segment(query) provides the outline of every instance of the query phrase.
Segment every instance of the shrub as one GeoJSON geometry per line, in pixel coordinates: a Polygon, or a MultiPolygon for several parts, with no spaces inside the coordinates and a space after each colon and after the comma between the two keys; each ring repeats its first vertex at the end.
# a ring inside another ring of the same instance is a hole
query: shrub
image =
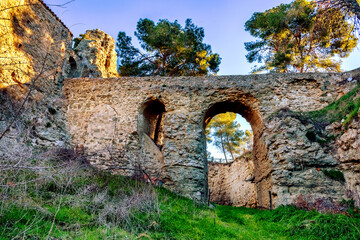
{"type": "Polygon", "coordinates": [[[345,178],[343,173],[341,171],[335,170],[334,169],[328,170],[324,169],[323,171],[324,175],[334,180],[342,182],[345,182],[345,178]]]}

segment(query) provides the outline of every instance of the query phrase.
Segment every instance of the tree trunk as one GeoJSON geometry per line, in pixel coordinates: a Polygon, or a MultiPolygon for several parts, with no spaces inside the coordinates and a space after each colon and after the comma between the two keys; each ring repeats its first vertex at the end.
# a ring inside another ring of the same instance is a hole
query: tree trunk
{"type": "Polygon", "coordinates": [[[228,162],[225,149],[224,144],[223,137],[224,136],[220,135],[221,144],[222,148],[226,163],[228,163],[228,162]]]}
{"type": "Polygon", "coordinates": [[[235,159],[233,154],[231,145],[230,144],[228,136],[227,137],[227,144],[229,149],[228,149],[231,155],[232,159],[233,162],[235,159]]]}

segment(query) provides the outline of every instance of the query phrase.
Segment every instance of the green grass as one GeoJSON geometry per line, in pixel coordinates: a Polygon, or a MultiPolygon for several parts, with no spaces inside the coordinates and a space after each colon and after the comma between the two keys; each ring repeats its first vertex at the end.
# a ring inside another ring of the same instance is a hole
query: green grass
{"type": "Polygon", "coordinates": [[[277,223],[283,223],[286,230],[289,234],[300,239],[358,239],[360,235],[359,228],[360,222],[357,214],[355,218],[350,218],[347,216],[339,214],[337,215],[327,214],[323,214],[313,211],[299,210],[292,206],[288,206],[286,207],[281,207],[272,212],[264,213],[260,220],[271,221],[277,223]]]}
{"type": "MultiPolygon", "coordinates": [[[[360,214],[353,212],[352,216],[323,214],[312,211],[299,210],[291,206],[280,207],[273,211],[216,205],[212,207],[200,204],[162,188],[153,188],[145,184],[136,182],[127,178],[97,171],[87,167],[70,171],[75,166],[70,166],[66,171],[70,177],[62,179],[61,174],[54,176],[56,181],[45,180],[26,187],[1,189],[1,195],[7,196],[7,200],[2,199],[0,209],[0,239],[46,239],[51,229],[50,237],[56,239],[227,239],[359,239],[360,214]]],[[[33,173],[24,171],[13,178],[19,179],[23,178],[32,179],[37,176],[26,176],[33,173]]]]}

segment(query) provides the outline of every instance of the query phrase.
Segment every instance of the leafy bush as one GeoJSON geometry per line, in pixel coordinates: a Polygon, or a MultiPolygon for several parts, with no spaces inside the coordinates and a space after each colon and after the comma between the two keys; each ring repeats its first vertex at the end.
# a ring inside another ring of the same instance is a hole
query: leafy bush
{"type": "Polygon", "coordinates": [[[342,182],[345,182],[345,178],[343,173],[341,171],[335,170],[334,169],[328,170],[325,169],[321,171],[325,174],[324,175],[334,180],[342,182]]]}

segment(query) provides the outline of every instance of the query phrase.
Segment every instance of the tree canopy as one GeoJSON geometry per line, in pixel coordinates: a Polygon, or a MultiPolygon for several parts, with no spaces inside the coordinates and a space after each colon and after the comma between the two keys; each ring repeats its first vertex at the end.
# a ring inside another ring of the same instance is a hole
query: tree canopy
{"type": "Polygon", "coordinates": [[[247,60],[251,63],[256,62],[265,64],[259,67],[255,67],[253,72],[269,70],[271,72],[312,72],[323,71],[340,72],[341,58],[347,57],[357,45],[357,39],[353,33],[354,24],[348,21],[344,12],[339,8],[328,8],[324,3],[304,0],[296,0],[289,4],[283,4],[261,13],[254,13],[250,19],[245,23],[245,29],[253,36],[261,39],[259,40],[245,43],[245,47],[248,52],[246,56],[247,60]]]}
{"type": "Polygon", "coordinates": [[[219,150],[223,152],[224,156],[226,162],[228,162],[228,155],[230,155],[232,162],[237,157],[241,155],[246,149],[247,145],[251,145],[252,139],[252,132],[248,130],[244,131],[240,129],[241,125],[235,121],[236,117],[236,114],[231,112],[227,112],[222,114],[219,114],[212,118],[208,124],[205,130],[206,132],[207,142],[210,143],[212,142],[219,150]]]}
{"type": "Polygon", "coordinates": [[[328,9],[335,8],[341,9],[346,15],[354,16],[354,20],[355,22],[359,22],[360,18],[360,0],[319,0],[320,4],[321,3],[327,7],[328,9]]]}
{"type": "Polygon", "coordinates": [[[171,22],[165,19],[161,20],[156,24],[151,20],[147,19],[140,19],[137,24],[137,28],[135,34],[140,43],[142,50],[136,48],[131,44],[132,39],[123,32],[119,32],[117,42],[117,51],[119,59],[119,74],[123,76],[148,76],[152,75],[169,76],[192,76],[214,74],[218,73],[221,59],[218,54],[212,53],[211,46],[203,43],[204,36],[204,29],[193,24],[191,19],[187,19],[184,28],[177,21],[171,22]]]}

